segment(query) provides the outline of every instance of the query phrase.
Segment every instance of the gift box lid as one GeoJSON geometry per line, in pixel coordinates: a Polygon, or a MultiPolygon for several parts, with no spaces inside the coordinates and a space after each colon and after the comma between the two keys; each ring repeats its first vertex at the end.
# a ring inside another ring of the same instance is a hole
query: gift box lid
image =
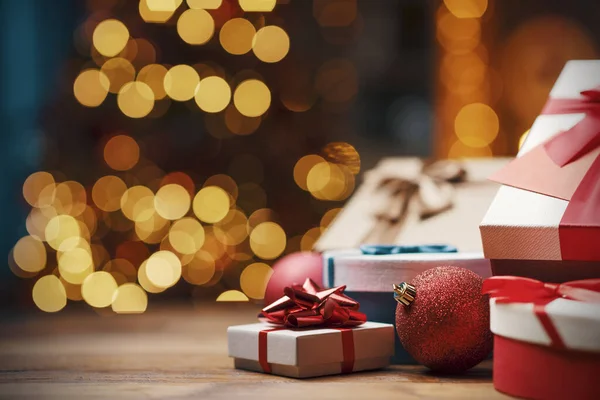
{"type": "Polygon", "coordinates": [[[363,244],[395,244],[412,245],[424,243],[446,243],[456,246],[461,251],[482,251],[481,238],[477,228],[499,185],[494,182],[488,181],[487,177],[508,162],[509,158],[468,159],[458,163],[445,160],[441,163],[430,165],[417,158],[389,158],[381,160],[374,169],[366,172],[362,183],[327,229],[315,244],[315,250],[321,251],[356,248],[363,244]],[[439,169],[445,168],[461,171],[457,176],[447,175],[441,180],[439,169]],[[423,209],[422,198],[426,198],[435,211],[423,209]],[[405,203],[404,211],[395,211],[383,219],[379,214],[402,208],[405,203]],[[417,188],[410,196],[400,188],[405,187],[417,188]],[[423,173],[428,166],[432,168],[433,172],[423,173]]]}
{"type": "Polygon", "coordinates": [[[489,260],[485,259],[482,252],[465,253],[461,252],[449,253],[412,253],[371,255],[363,254],[360,249],[351,250],[329,251],[323,254],[324,265],[323,272],[323,281],[326,287],[334,287],[345,283],[347,291],[354,292],[393,292],[392,284],[411,280],[417,275],[425,270],[443,265],[450,265],[468,269],[485,278],[491,276],[491,270],[489,260]]]}
{"type": "Polygon", "coordinates": [[[510,276],[497,276],[485,280],[481,292],[490,296],[490,327],[494,334],[511,339],[562,349],[569,349],[600,353],[600,279],[590,279],[566,282],[561,284],[547,283],[529,278],[510,276]]]}
{"type": "MultiPolygon", "coordinates": [[[[600,253],[592,243],[600,237],[600,231],[590,217],[586,219],[585,226],[572,224],[565,219],[571,198],[600,153],[600,147],[561,167],[550,158],[546,144],[563,134],[572,134],[572,129],[587,118],[583,112],[556,114],[552,111],[544,111],[537,118],[515,160],[492,176],[493,180],[503,183],[480,224],[480,228],[485,256],[492,259],[549,260],[600,260],[600,253]]],[[[546,110],[555,102],[563,102],[572,99],[582,99],[582,91],[600,86],[600,60],[568,61],[553,88],[546,110]]]]}
{"type": "Polygon", "coordinates": [[[521,341],[548,346],[552,346],[554,330],[566,348],[576,350],[600,352],[600,305],[564,299],[560,298],[553,301],[545,306],[545,312],[549,321],[540,320],[534,310],[536,306],[532,303],[497,303],[495,299],[490,299],[490,328],[494,334],[521,341]],[[549,333],[548,322],[553,327],[549,333]]]}
{"type": "MultiPolygon", "coordinates": [[[[342,331],[338,329],[323,328],[313,329],[291,329],[269,330],[278,327],[274,325],[260,323],[228,327],[227,331],[229,356],[246,360],[259,361],[259,332],[268,330],[267,363],[286,365],[299,366],[339,363],[344,362],[344,351],[342,345],[342,331]]],[[[394,341],[395,333],[393,325],[373,322],[367,322],[357,327],[351,328],[353,340],[353,350],[354,360],[388,358],[394,354],[394,341]]]]}

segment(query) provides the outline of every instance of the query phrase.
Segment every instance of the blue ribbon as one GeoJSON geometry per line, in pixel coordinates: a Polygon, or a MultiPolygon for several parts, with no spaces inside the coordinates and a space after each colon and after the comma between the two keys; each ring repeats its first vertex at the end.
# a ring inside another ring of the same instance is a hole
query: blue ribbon
{"type": "Polygon", "coordinates": [[[359,247],[364,255],[383,255],[396,254],[419,253],[455,253],[459,250],[454,246],[441,244],[432,244],[430,245],[399,245],[401,246],[393,245],[363,245],[359,247]]]}

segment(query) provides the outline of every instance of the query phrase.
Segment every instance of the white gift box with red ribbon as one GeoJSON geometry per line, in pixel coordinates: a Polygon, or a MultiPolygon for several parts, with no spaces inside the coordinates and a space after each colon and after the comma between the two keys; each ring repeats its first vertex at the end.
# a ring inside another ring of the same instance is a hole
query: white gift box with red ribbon
{"type": "Polygon", "coordinates": [[[496,390],[515,396],[533,399],[597,399],[600,391],[600,279],[581,280],[560,284],[549,284],[527,278],[498,276],[485,280],[482,291],[490,295],[490,324],[494,337],[494,359],[493,380],[496,390]]]}
{"type": "Polygon", "coordinates": [[[597,183],[600,179],[600,60],[568,61],[554,86],[547,103],[533,125],[516,159],[490,177],[501,185],[480,226],[485,256],[492,260],[492,269],[495,275],[521,275],[553,282],[600,277],[600,225],[600,191],[597,183]],[[512,260],[527,261],[517,263],[512,260]]]}
{"type": "Polygon", "coordinates": [[[229,327],[227,331],[229,356],[234,358],[234,364],[236,368],[297,378],[303,378],[384,368],[390,364],[390,359],[393,354],[395,333],[393,325],[370,322],[351,328],[290,329],[264,323],[259,323],[229,327]]]}

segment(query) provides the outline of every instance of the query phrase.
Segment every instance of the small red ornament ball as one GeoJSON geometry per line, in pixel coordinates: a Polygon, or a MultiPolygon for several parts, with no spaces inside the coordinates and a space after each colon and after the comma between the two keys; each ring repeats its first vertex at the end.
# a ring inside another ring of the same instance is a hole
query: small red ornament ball
{"type": "Polygon", "coordinates": [[[267,285],[264,300],[265,305],[268,305],[282,297],[284,288],[296,284],[302,284],[309,277],[321,287],[323,281],[322,277],[323,263],[322,257],[319,253],[307,252],[297,252],[288,255],[277,261],[273,266],[273,273],[267,285]]]}
{"type": "Polygon", "coordinates": [[[406,351],[419,363],[435,371],[447,373],[457,373],[465,371],[483,361],[492,350],[493,338],[490,328],[489,297],[481,294],[483,279],[472,271],[462,268],[450,266],[442,266],[425,271],[414,278],[411,283],[416,289],[415,300],[408,306],[399,303],[396,310],[396,327],[399,338],[406,351]]]}

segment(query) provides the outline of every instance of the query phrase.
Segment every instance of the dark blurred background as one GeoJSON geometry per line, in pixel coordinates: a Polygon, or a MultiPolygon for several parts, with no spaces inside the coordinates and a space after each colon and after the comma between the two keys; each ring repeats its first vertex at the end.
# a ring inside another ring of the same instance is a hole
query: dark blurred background
{"type": "Polygon", "coordinates": [[[195,300],[261,300],[274,261],[284,254],[310,249],[361,180],[361,175],[382,157],[411,155],[432,158],[486,157],[515,154],[566,60],[598,58],[600,4],[591,1],[515,0],[64,0],[56,2],[1,0],[0,110],[3,124],[0,252],[7,257],[0,271],[1,307],[57,311],[66,306],[105,309],[118,286],[119,302],[111,305],[114,312],[140,312],[164,298],[183,297],[195,300]]]}

